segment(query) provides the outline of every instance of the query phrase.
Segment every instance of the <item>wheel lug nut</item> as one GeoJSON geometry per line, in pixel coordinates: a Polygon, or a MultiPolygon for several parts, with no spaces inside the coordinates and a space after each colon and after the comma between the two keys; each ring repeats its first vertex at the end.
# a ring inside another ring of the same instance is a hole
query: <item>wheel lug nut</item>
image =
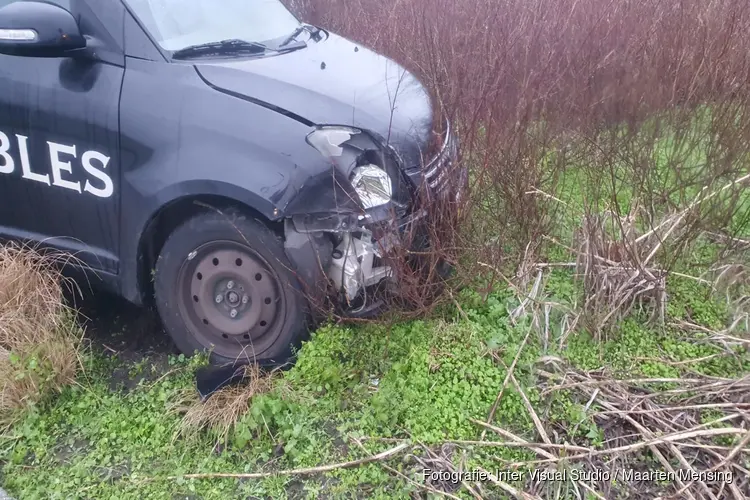
{"type": "Polygon", "coordinates": [[[230,312],[230,316],[231,318],[235,318],[236,317],[238,313],[236,309],[232,309],[230,312]]]}
{"type": "Polygon", "coordinates": [[[215,298],[215,302],[218,304],[220,304],[223,300],[223,296],[221,294],[217,294],[215,298]]]}
{"type": "Polygon", "coordinates": [[[229,290],[233,289],[235,284],[234,281],[229,281],[226,286],[229,290]]]}
{"type": "Polygon", "coordinates": [[[249,299],[250,298],[246,295],[245,294],[242,298],[242,303],[243,305],[248,303],[249,299]]]}

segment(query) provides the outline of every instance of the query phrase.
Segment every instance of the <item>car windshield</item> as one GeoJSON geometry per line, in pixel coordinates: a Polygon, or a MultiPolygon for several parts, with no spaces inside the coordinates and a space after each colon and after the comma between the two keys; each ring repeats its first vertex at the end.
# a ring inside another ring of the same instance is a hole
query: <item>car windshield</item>
{"type": "Polygon", "coordinates": [[[262,42],[288,36],[301,24],[298,20],[279,0],[126,0],[131,9],[160,46],[165,50],[176,51],[191,46],[231,39],[236,39],[252,42],[262,42]]]}

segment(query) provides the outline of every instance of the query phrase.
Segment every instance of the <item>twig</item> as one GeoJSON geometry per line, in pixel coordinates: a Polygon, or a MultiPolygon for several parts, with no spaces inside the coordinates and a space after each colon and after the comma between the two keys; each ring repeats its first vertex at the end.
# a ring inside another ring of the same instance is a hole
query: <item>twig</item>
{"type": "Polygon", "coordinates": [[[750,403],[717,403],[715,404],[709,404],[691,405],[667,407],[663,407],[654,409],[642,410],[622,410],[602,411],[598,413],[600,415],[647,414],[681,410],[680,411],[695,409],[710,409],[725,408],[750,409],[750,403]]]}
{"type": "MultiPolygon", "coordinates": [[[[550,449],[566,451],[589,452],[590,448],[574,445],[549,443],[540,443],[528,442],[518,437],[518,440],[506,441],[485,441],[459,440],[445,441],[445,443],[451,443],[459,445],[487,447],[503,447],[514,448],[525,447],[545,449],[550,449]]],[[[496,431],[501,429],[491,425],[486,428],[496,431]]],[[[481,425],[488,425],[480,421],[475,421],[481,425]]]]}
{"type": "Polygon", "coordinates": [[[523,314],[527,305],[531,301],[537,302],[537,297],[540,287],[541,281],[543,277],[543,270],[539,269],[533,286],[530,292],[523,300],[510,314],[511,319],[515,324],[515,320],[523,314]]]}
{"type": "Polygon", "coordinates": [[[536,428],[540,435],[543,441],[547,444],[551,444],[551,440],[550,440],[542,423],[534,409],[530,401],[518,382],[515,377],[511,373],[511,380],[522,398],[527,410],[529,413],[534,423],[536,428]]]}
{"type": "MultiPolygon", "coordinates": [[[[390,472],[405,480],[418,488],[438,495],[457,500],[462,500],[458,497],[446,492],[441,491],[426,485],[420,484],[399,471],[391,467],[384,463],[380,463],[381,466],[390,472]]],[[[364,447],[359,440],[352,438],[350,439],[361,449],[365,452],[369,453],[364,447]]]]}
{"type": "MultiPolygon", "coordinates": [[[[587,452],[591,449],[587,447],[565,444],[558,444],[534,443],[526,441],[519,437],[509,432],[492,425],[489,425],[481,421],[472,419],[472,422],[476,423],[481,426],[487,426],[487,428],[494,431],[499,430],[498,434],[509,436],[513,436],[512,441],[494,441],[462,440],[451,440],[441,441],[440,444],[453,444],[463,446],[496,447],[507,447],[511,448],[526,447],[534,447],[567,451],[587,452]]],[[[361,437],[360,440],[371,440],[385,442],[400,442],[400,439],[392,438],[370,437],[361,437]]],[[[715,447],[718,449],[724,449],[728,450],[731,448],[725,447],[715,447]]]]}
{"type": "Polygon", "coordinates": [[[718,470],[728,464],[740,451],[744,450],[747,445],[750,441],[750,432],[747,432],[740,442],[732,450],[724,459],[722,462],[715,466],[710,469],[712,471],[718,470]]]}
{"type": "Polygon", "coordinates": [[[670,366],[678,366],[706,361],[726,354],[722,353],[718,353],[716,354],[708,355],[700,358],[690,359],[685,360],[681,361],[669,361],[662,359],[658,358],[644,357],[636,357],[633,359],[640,361],[652,361],[656,362],[663,363],[670,366]]]}
{"type": "MultiPolygon", "coordinates": [[[[718,428],[701,431],[689,432],[682,432],[654,438],[624,446],[602,450],[592,450],[588,453],[566,456],[564,459],[569,461],[583,459],[587,459],[599,456],[619,453],[628,454],[653,445],[674,443],[697,437],[710,437],[724,435],[731,435],[744,434],[747,430],[739,428],[718,428]]],[[[510,464],[516,466],[551,463],[559,462],[563,458],[551,458],[553,459],[538,460],[527,462],[516,462],[510,464]]]]}
{"type": "Polygon", "coordinates": [[[550,263],[538,263],[533,266],[541,269],[550,268],[562,267],[563,268],[575,268],[578,264],[575,262],[554,262],[550,263]]]}
{"type": "Polygon", "coordinates": [[[476,424],[487,428],[495,432],[500,435],[512,440],[519,444],[532,450],[538,454],[554,461],[560,460],[544,449],[536,447],[522,438],[502,428],[474,419],[469,419],[476,424]]]}
{"type": "Polygon", "coordinates": [[[232,478],[237,479],[259,479],[276,476],[291,476],[316,474],[328,472],[335,470],[355,467],[375,462],[379,462],[390,458],[402,452],[410,446],[410,443],[404,442],[397,446],[383,452],[362,459],[316,467],[266,472],[250,473],[209,473],[187,474],[175,476],[167,476],[162,478],[156,477],[140,479],[143,482],[155,481],[160,479],[167,480],[194,479],[232,478]]]}
{"type": "Polygon", "coordinates": [[[490,481],[508,493],[512,495],[517,498],[525,500],[541,500],[541,498],[537,496],[528,494],[528,493],[521,491],[502,481],[501,481],[491,473],[480,467],[477,469],[485,474],[486,474],[490,481]]]}
{"type": "MultiPolygon", "coordinates": [[[[490,424],[493,420],[499,404],[501,400],[515,369],[517,363],[531,333],[531,327],[529,327],[526,336],[525,336],[511,365],[507,372],[505,379],[488,416],[487,423],[490,424]]],[[[486,433],[486,429],[484,429],[480,437],[480,441],[484,440],[486,433]]]]}
{"type": "Polygon", "coordinates": [[[114,354],[119,354],[117,353],[119,352],[105,344],[101,344],[103,348],[104,348],[108,351],[109,351],[114,354]]]}
{"type": "MultiPolygon", "coordinates": [[[[709,187],[705,186],[695,201],[694,201],[678,215],[680,218],[684,218],[687,213],[698,205],[735,185],[750,179],[750,174],[733,181],[728,184],[704,197],[699,196],[709,187]]],[[[651,230],[637,238],[634,242],[638,243],[643,240],[654,234],[664,226],[670,222],[669,217],[651,230]]]]}
{"type": "Polygon", "coordinates": [[[469,320],[468,316],[467,315],[464,311],[459,303],[455,298],[453,294],[449,289],[448,291],[449,295],[454,304],[457,308],[463,319],[468,322],[469,320]]]}
{"type": "Polygon", "coordinates": [[[670,271],[670,274],[674,276],[681,277],[683,278],[692,280],[697,282],[703,284],[710,286],[713,288],[713,283],[709,281],[702,278],[692,276],[674,271],[670,271]]]}

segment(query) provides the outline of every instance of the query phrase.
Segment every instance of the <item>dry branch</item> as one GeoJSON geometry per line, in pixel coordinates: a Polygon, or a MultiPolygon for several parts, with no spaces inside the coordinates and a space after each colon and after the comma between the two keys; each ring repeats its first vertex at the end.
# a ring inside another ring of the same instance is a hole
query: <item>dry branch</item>
{"type": "Polygon", "coordinates": [[[251,473],[199,473],[174,476],[142,478],[138,482],[150,482],[160,480],[164,480],[171,481],[185,479],[215,479],[222,478],[245,479],[260,479],[277,476],[295,476],[317,474],[329,472],[340,469],[345,469],[382,461],[389,459],[401,453],[411,446],[410,443],[405,442],[380,453],[357,460],[315,467],[287,470],[263,472],[251,473]]]}

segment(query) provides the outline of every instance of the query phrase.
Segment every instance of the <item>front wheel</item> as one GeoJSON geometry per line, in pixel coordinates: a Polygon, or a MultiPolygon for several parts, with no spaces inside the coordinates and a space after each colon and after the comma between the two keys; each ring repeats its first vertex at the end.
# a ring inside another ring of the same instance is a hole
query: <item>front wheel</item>
{"type": "Polygon", "coordinates": [[[182,352],[192,354],[195,350],[211,352],[212,361],[219,363],[234,362],[240,360],[286,362],[307,332],[308,316],[307,304],[285,253],[281,239],[262,223],[237,213],[204,213],[189,219],[170,235],[161,252],[155,270],[155,292],[157,308],[167,331],[182,352]]]}

